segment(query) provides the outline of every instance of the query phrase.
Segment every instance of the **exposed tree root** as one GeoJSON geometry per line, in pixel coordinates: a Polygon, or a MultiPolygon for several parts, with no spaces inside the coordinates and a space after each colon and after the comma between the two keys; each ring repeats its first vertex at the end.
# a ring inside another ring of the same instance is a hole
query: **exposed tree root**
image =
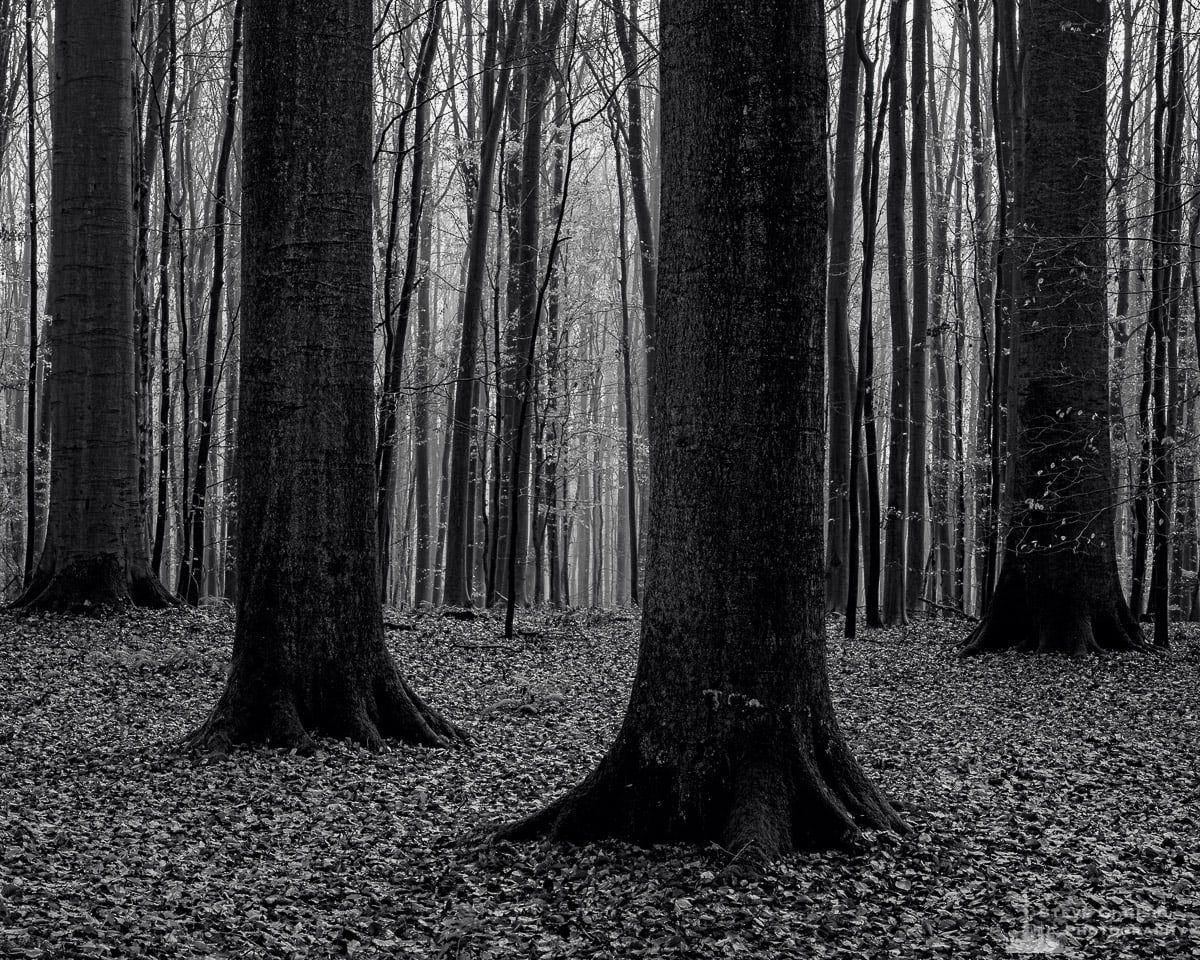
{"type": "Polygon", "coordinates": [[[249,682],[235,670],[220,701],[202,725],[183,739],[181,746],[189,752],[224,754],[239,745],[261,744],[309,755],[316,751],[315,735],[347,739],[377,752],[390,740],[436,749],[470,741],[466,732],[437,713],[412,690],[389,661],[378,677],[358,679],[347,675],[330,677],[315,690],[288,690],[279,685],[266,689],[249,682]]]}
{"type": "Polygon", "coordinates": [[[1074,579],[1035,576],[1027,568],[1027,564],[1010,560],[1005,563],[994,597],[985,617],[965,639],[959,648],[959,657],[1011,649],[1020,652],[1064,655],[1077,658],[1108,651],[1151,650],[1125,601],[1115,574],[1104,581],[1104,589],[1088,592],[1074,579]]]}
{"type": "Polygon", "coordinates": [[[7,608],[16,611],[102,614],[106,611],[127,609],[131,606],[152,609],[161,609],[178,605],[179,601],[168,592],[150,571],[144,570],[130,572],[114,554],[103,554],[95,557],[73,561],[61,567],[39,565],[28,587],[7,608]]]}
{"type": "Polygon", "coordinates": [[[825,746],[817,750],[795,735],[790,750],[754,749],[731,767],[714,760],[720,749],[714,746],[712,763],[692,763],[676,768],[656,766],[637,757],[632,738],[622,735],[593,773],[571,791],[524,819],[499,828],[494,839],[517,841],[543,837],[575,844],[616,838],[641,845],[660,843],[719,844],[739,858],[754,862],[770,861],[797,850],[838,848],[856,841],[863,829],[908,830],[894,808],[881,796],[849,754],[839,736],[818,738],[825,746]]]}

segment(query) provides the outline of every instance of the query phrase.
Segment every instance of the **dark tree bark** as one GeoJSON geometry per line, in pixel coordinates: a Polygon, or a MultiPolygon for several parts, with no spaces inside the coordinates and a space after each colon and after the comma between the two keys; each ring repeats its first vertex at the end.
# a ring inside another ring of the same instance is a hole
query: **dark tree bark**
{"type": "Polygon", "coordinates": [[[628,578],[628,599],[634,606],[639,604],[639,570],[637,516],[637,494],[633,397],[633,380],[631,370],[631,341],[629,309],[626,210],[622,163],[618,131],[620,126],[619,109],[614,105],[612,110],[614,155],[616,162],[618,213],[618,260],[621,309],[621,334],[619,347],[622,377],[619,399],[624,431],[624,478],[625,540],[629,561],[628,569],[621,572],[628,578]]]}
{"type": "Polygon", "coordinates": [[[27,588],[32,581],[37,543],[37,454],[38,386],[40,314],[39,304],[38,235],[36,132],[36,75],[34,67],[33,0],[25,0],[25,64],[27,107],[26,175],[27,179],[27,221],[29,234],[28,373],[26,408],[25,469],[26,524],[25,535],[25,548],[22,585],[27,588]]]}
{"type": "Polygon", "coordinates": [[[225,691],[207,721],[186,740],[190,748],[220,752],[235,743],[265,743],[309,751],[314,733],[349,738],[374,748],[388,737],[439,747],[462,735],[409,689],[384,645],[374,527],[373,326],[371,299],[371,3],[357,0],[331,6],[318,0],[256,0],[246,7],[243,223],[243,313],[238,460],[240,586],[232,668],[225,691]]]}
{"type": "Polygon", "coordinates": [[[865,827],[902,829],[901,822],[852,757],[835,720],[826,674],[823,629],[823,395],[826,195],[824,130],[827,101],[823,8],[816,2],[727,3],[668,0],[662,4],[663,202],[655,429],[652,433],[649,559],[639,664],[625,721],[608,755],[582,784],[538,813],[501,831],[506,838],[550,837],[574,841],[616,838],[639,842],[714,842],[753,858],[842,843],[865,827]]]}
{"type": "Polygon", "coordinates": [[[862,20],[862,0],[847,0],[842,42],[830,230],[829,276],[826,303],[826,344],[829,374],[828,522],[826,532],[826,608],[831,612],[847,612],[846,604],[856,602],[856,595],[847,596],[851,548],[849,488],[851,483],[853,412],[855,406],[848,311],[851,261],[850,253],[854,222],[854,198],[859,110],[859,75],[862,69],[857,42],[862,20]]]}
{"type": "Polygon", "coordinates": [[[1013,340],[1015,442],[1014,503],[1002,571],[987,616],[965,642],[964,654],[1005,648],[1079,655],[1104,649],[1141,647],[1141,635],[1121,592],[1116,566],[1108,398],[1108,352],[1105,295],[1105,112],[1108,0],[1067,0],[1055,6],[1034,5],[1030,15],[1026,98],[1024,216],[1017,239],[1024,293],[1013,340]]]}
{"type": "Polygon", "coordinates": [[[151,563],[156,575],[162,577],[169,508],[169,478],[172,448],[172,400],[170,360],[170,266],[173,195],[171,156],[171,121],[174,110],[178,56],[174,0],[166,0],[163,14],[168,37],[168,57],[164,107],[159,113],[163,192],[157,267],[159,276],[156,306],[159,336],[159,398],[158,403],[159,447],[156,471],[156,498],[151,563]]]}
{"type": "Polygon", "coordinates": [[[905,147],[906,63],[906,0],[893,0],[890,21],[891,53],[890,100],[888,118],[889,169],[886,202],[889,296],[892,343],[890,406],[891,433],[889,447],[884,569],[883,619],[889,626],[907,622],[906,595],[906,473],[909,443],[910,349],[909,302],[905,195],[906,173],[905,147]]]}
{"type": "Polygon", "coordinates": [[[908,614],[921,613],[926,557],[928,507],[926,490],[928,414],[929,226],[927,161],[928,137],[927,80],[929,0],[913,0],[911,101],[913,111],[910,156],[912,195],[912,219],[911,344],[909,354],[909,414],[905,604],[908,614]]]}
{"type": "Polygon", "coordinates": [[[51,111],[55,141],[52,162],[49,314],[53,317],[47,340],[52,359],[48,388],[53,449],[46,540],[32,580],[13,606],[31,609],[67,609],[135,605],[161,607],[174,602],[150,569],[141,513],[136,415],[134,279],[132,51],[129,0],[57,0],[51,111]]]}
{"type": "Polygon", "coordinates": [[[626,141],[631,193],[639,243],[645,355],[646,396],[647,407],[652,409],[655,384],[655,345],[658,260],[654,218],[652,208],[650,176],[647,171],[641,80],[641,67],[638,40],[640,30],[637,0],[628,0],[628,15],[625,9],[625,0],[616,0],[613,4],[615,29],[625,74],[627,113],[626,141]]]}
{"type": "MultiPolygon", "coordinates": [[[[468,245],[468,263],[454,405],[454,414],[450,437],[451,451],[445,558],[444,602],[449,605],[465,606],[472,604],[471,575],[468,563],[473,511],[468,497],[472,455],[471,445],[476,375],[483,310],[483,294],[486,275],[488,237],[494,180],[493,176],[503,117],[502,107],[508,87],[514,54],[528,0],[517,0],[511,13],[503,50],[497,61],[495,49],[485,56],[481,122],[484,133],[481,148],[475,205],[468,245]]],[[[490,7],[489,18],[498,17],[497,5],[490,7]]]]}
{"type": "Polygon", "coordinates": [[[379,555],[381,601],[386,599],[389,579],[392,538],[392,506],[396,498],[395,440],[397,433],[397,404],[411,304],[418,282],[419,231],[422,217],[425,149],[429,116],[428,87],[445,5],[444,0],[435,0],[420,48],[416,77],[410,91],[397,139],[399,152],[393,174],[388,236],[385,253],[384,288],[384,381],[379,407],[375,461],[376,483],[376,535],[379,555]],[[400,189],[403,165],[404,133],[407,117],[415,102],[414,158],[410,184],[409,221],[404,272],[398,302],[393,303],[394,263],[400,189]]]}
{"type": "Polygon", "coordinates": [[[888,104],[891,64],[885,71],[880,87],[880,101],[877,116],[873,114],[875,90],[875,61],[868,55],[864,40],[864,14],[860,4],[856,28],[856,44],[865,75],[863,99],[864,133],[864,152],[860,199],[865,227],[862,236],[862,284],[860,296],[859,337],[859,365],[856,382],[849,497],[850,525],[850,546],[844,635],[850,639],[856,634],[860,528],[866,626],[873,628],[881,627],[879,592],[881,561],[879,535],[881,524],[878,462],[873,394],[874,363],[873,306],[873,280],[876,256],[876,237],[881,149],[888,104]],[[866,485],[864,509],[859,510],[860,490],[865,473],[866,485]]]}

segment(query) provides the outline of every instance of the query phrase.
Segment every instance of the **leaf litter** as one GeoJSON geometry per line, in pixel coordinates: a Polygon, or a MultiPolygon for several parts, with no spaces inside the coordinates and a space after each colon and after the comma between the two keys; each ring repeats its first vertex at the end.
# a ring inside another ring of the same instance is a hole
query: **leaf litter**
{"type": "Polygon", "coordinates": [[[903,807],[910,835],[871,834],[852,850],[798,855],[758,872],[720,848],[488,844],[487,827],[530,811],[578,781],[598,760],[620,721],[636,656],[637,619],[628,613],[529,614],[513,641],[502,641],[497,617],[388,611],[388,643],[413,687],[473,734],[471,747],[440,752],[395,745],[375,755],[347,742],[325,741],[315,758],[259,749],[213,759],[181,755],[173,745],[205,717],[224,681],[233,630],[227,611],[210,608],[94,619],[0,614],[0,957],[330,957],[467,958],[644,957],[977,957],[1033,953],[1086,957],[1200,957],[1199,633],[1181,625],[1170,652],[1077,661],[1009,654],[960,661],[952,653],[963,623],[937,619],[830,643],[830,671],[840,722],[867,770],[903,807]]]}

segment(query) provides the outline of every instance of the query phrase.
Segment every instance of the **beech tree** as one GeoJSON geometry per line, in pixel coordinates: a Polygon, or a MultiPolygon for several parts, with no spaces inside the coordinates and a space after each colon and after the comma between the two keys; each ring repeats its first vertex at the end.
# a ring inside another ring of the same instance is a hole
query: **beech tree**
{"type": "Polygon", "coordinates": [[[53,74],[50,97],[54,139],[51,167],[51,220],[48,348],[52,359],[47,387],[52,441],[49,504],[45,543],[30,582],[13,606],[55,610],[134,604],[159,608],[174,602],[150,569],[141,511],[135,389],[133,138],[131,11],[130,0],[56,0],[53,74]]]}
{"type": "Polygon", "coordinates": [[[239,433],[239,592],[232,667],[224,693],[207,720],[186,742],[194,749],[221,751],[233,743],[261,742],[309,751],[313,732],[353,739],[374,749],[386,736],[428,746],[443,746],[463,734],[424,703],[403,679],[385,647],[375,551],[371,219],[371,71],[372,21],[370,0],[330,4],[314,0],[255,0],[245,10],[243,328],[239,433]]]}
{"type": "Polygon", "coordinates": [[[648,536],[649,553],[639,661],[627,714],[613,746],[587,780],[539,812],[500,832],[509,839],[546,835],[575,842],[614,837],[639,843],[715,841],[749,855],[772,857],[796,848],[835,846],[864,827],[902,829],[901,821],[855,761],[836,723],[827,680],[823,625],[823,392],[826,237],[825,114],[828,100],[823,7],[813,0],[724,3],[719,0],[664,0],[661,6],[663,173],[655,401],[648,536]]]}
{"type": "Polygon", "coordinates": [[[1013,507],[1001,573],[985,618],[965,642],[964,654],[1004,648],[1080,655],[1103,649],[1126,649],[1142,645],[1140,629],[1128,609],[1119,582],[1116,562],[1109,421],[1108,346],[1105,289],[1105,112],[1108,23],[1108,0],[1066,0],[1053,6],[1033,5],[1029,10],[1024,148],[1024,218],[1016,229],[1023,290],[1013,337],[1014,385],[1011,416],[1016,416],[1013,507]]]}

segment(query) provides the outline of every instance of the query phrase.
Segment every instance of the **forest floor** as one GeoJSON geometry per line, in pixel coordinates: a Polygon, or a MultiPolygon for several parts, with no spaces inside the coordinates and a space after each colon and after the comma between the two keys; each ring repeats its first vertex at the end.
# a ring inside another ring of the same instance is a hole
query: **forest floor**
{"type": "Polygon", "coordinates": [[[232,633],[227,612],[208,610],[95,619],[0,616],[0,957],[378,957],[401,958],[696,957],[988,957],[1027,953],[1104,957],[1200,957],[1200,634],[1182,626],[1166,655],[1117,655],[1083,661],[1004,655],[960,661],[952,653],[965,625],[935,620],[830,646],[831,676],[841,723],[863,763],[889,794],[909,804],[907,837],[873,834],[855,850],[794,856],[755,876],[720,848],[482,844],[482,827],[529,811],[575,782],[593,766],[620,721],[636,652],[636,618],[628,614],[530,615],[511,649],[499,638],[500,621],[388,612],[389,641],[411,683],[474,736],[472,748],[436,752],[398,746],[377,754],[332,741],[314,759],[263,750],[204,760],[181,754],[172,745],[203,718],[221,690],[232,633]]]}

